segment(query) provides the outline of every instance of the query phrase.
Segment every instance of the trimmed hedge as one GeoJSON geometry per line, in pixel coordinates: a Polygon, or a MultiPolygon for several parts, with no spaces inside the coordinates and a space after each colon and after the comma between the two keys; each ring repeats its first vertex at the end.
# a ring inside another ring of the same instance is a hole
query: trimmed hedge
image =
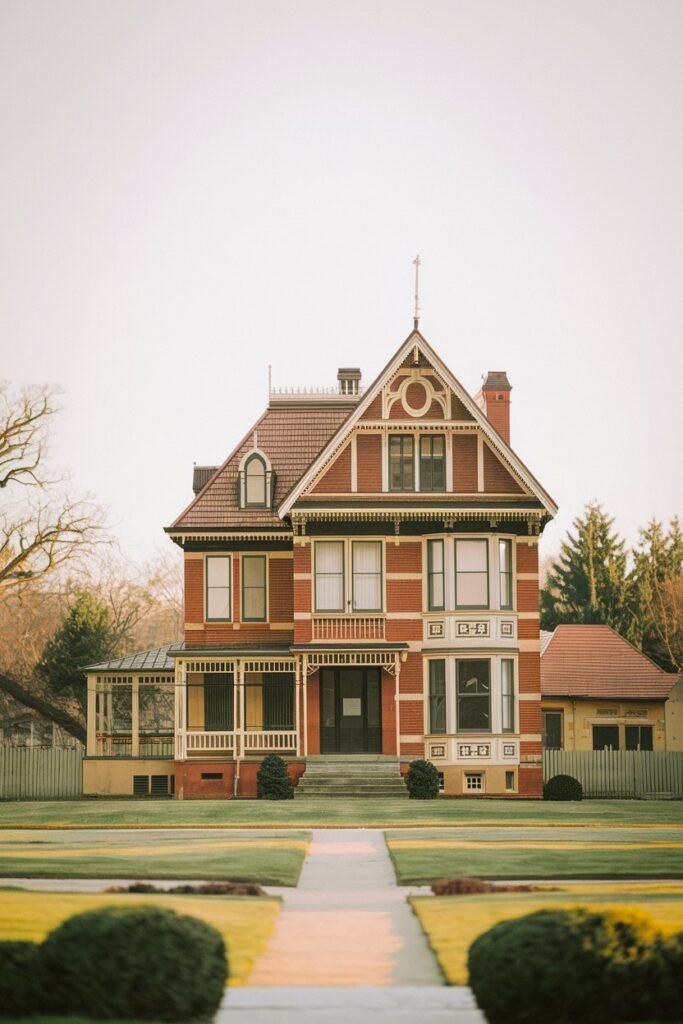
{"type": "Polygon", "coordinates": [[[406,784],[411,799],[433,799],[438,797],[439,791],[439,782],[437,770],[432,762],[422,759],[418,759],[410,762],[406,779],[406,784]]]}
{"type": "Polygon", "coordinates": [[[293,798],[293,785],[288,775],[286,763],[279,755],[271,754],[264,758],[257,773],[257,797],[261,799],[284,800],[293,798]]]}
{"type": "Polygon", "coordinates": [[[658,952],[661,936],[649,915],[627,910],[598,912],[580,908],[562,910],[545,910],[497,924],[473,942],[468,955],[469,980],[478,1004],[491,1024],[546,1024],[550,1020],[559,1024],[607,1024],[618,1021],[647,1019],[653,1007],[646,985],[653,982],[659,972],[664,973],[661,956],[658,952]]]}
{"type": "Polygon", "coordinates": [[[544,784],[543,791],[543,799],[551,801],[580,801],[583,797],[583,792],[581,783],[570,775],[561,774],[553,777],[544,784]]]}
{"type": "Polygon", "coordinates": [[[41,947],[36,943],[25,941],[0,941],[0,1016],[10,1017],[27,1015],[39,1012],[43,1007],[41,996],[43,989],[41,982],[41,947]]]}
{"type": "Polygon", "coordinates": [[[221,1003],[228,972],[225,947],[219,931],[197,919],[155,906],[117,906],[81,913],[65,921],[47,937],[42,947],[42,973],[45,990],[49,995],[49,1011],[61,1014],[67,1013],[102,1019],[141,1019],[161,1021],[187,1021],[212,1017],[221,1003]]]}

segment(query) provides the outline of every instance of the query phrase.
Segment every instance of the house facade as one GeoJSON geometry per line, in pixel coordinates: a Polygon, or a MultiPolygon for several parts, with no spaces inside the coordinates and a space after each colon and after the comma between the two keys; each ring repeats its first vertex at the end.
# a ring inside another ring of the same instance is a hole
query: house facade
{"type": "Polygon", "coordinates": [[[683,751],[683,734],[681,708],[683,704],[680,677],[664,671],[608,625],[560,625],[551,633],[542,633],[541,682],[544,748],[550,750],[584,751],[609,749],[614,750],[683,751]]]}
{"type": "Polygon", "coordinates": [[[183,798],[254,796],[257,767],[267,752],[283,755],[296,782],[316,760],[366,757],[393,762],[404,772],[412,759],[426,757],[438,767],[445,795],[539,797],[542,790],[538,542],[544,526],[556,513],[555,504],[510,446],[510,386],[504,372],[489,373],[479,395],[471,397],[416,328],[367,390],[361,389],[358,369],[340,369],[334,392],[271,392],[268,407],[220,467],[195,467],[195,498],[165,532],[183,551],[185,571],[185,643],[165,652],[157,682],[140,683],[156,673],[129,664],[97,666],[91,670],[86,792],[101,792],[111,759],[119,758],[117,789],[132,792],[134,779],[168,776],[168,789],[183,798]],[[152,732],[141,729],[140,693],[168,693],[173,686],[173,758],[161,753],[140,767],[152,732]],[[123,704],[131,724],[118,730],[120,752],[115,752],[117,701],[123,704]]]}

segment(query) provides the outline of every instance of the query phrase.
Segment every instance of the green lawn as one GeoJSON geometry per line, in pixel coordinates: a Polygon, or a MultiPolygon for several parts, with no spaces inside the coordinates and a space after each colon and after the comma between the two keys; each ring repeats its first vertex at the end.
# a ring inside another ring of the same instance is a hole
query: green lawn
{"type": "Polygon", "coordinates": [[[219,897],[119,894],[50,893],[17,890],[4,890],[0,902],[0,939],[40,942],[65,919],[83,911],[110,905],[151,904],[162,906],[199,918],[216,927],[223,936],[228,950],[230,985],[243,985],[258,955],[264,948],[273,930],[280,908],[280,900],[268,897],[219,897]]]}
{"type": "Polygon", "coordinates": [[[478,936],[498,922],[546,908],[577,906],[638,908],[651,914],[665,932],[683,930],[683,885],[679,884],[602,883],[592,886],[584,882],[563,886],[563,892],[517,894],[507,893],[470,896],[412,897],[410,901],[449,984],[464,985],[468,982],[466,964],[468,947],[478,936]]]}
{"type": "Polygon", "coordinates": [[[103,800],[0,802],[0,828],[58,827],[117,828],[136,827],[287,828],[336,827],[417,827],[463,825],[528,825],[554,823],[565,825],[600,824],[658,824],[683,826],[683,804],[679,801],[631,801],[609,800],[572,803],[510,800],[439,799],[430,801],[330,798],[283,801],[231,800],[208,801],[140,800],[103,800]]]}
{"type": "Polygon", "coordinates": [[[396,831],[387,834],[387,842],[399,884],[428,884],[439,878],[465,876],[487,879],[614,878],[683,878],[683,829],[662,827],[593,827],[587,825],[580,828],[558,827],[491,828],[487,827],[448,830],[396,831]]]}
{"type": "Polygon", "coordinates": [[[92,829],[66,830],[6,830],[0,831],[0,877],[78,878],[177,878],[245,881],[275,885],[296,886],[310,839],[310,833],[299,831],[263,831],[253,832],[204,829],[200,831],[179,830],[131,831],[92,829]]]}

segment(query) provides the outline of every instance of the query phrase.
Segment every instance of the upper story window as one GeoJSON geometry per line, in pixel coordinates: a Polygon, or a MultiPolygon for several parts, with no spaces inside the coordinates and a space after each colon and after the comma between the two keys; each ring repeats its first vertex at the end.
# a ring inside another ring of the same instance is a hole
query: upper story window
{"type": "Polygon", "coordinates": [[[512,582],[512,541],[508,539],[499,539],[499,565],[500,609],[511,609],[513,605],[512,582]]]}
{"type": "Polygon", "coordinates": [[[272,470],[267,456],[255,446],[244,455],[240,465],[238,476],[239,500],[240,508],[271,508],[273,501],[275,475],[272,470]]]}
{"type": "Polygon", "coordinates": [[[267,559],[265,555],[245,555],[242,559],[242,620],[246,622],[253,621],[265,621],[267,617],[267,585],[266,581],[267,565],[267,559]]]}
{"type": "Polygon", "coordinates": [[[438,540],[428,540],[428,610],[445,610],[445,584],[444,561],[444,541],[438,540]]]}
{"type": "Polygon", "coordinates": [[[316,541],[314,548],[314,591],[316,612],[343,612],[350,608],[356,612],[383,611],[383,580],[382,541],[358,541],[348,542],[340,541],[316,541]]]}
{"type": "Polygon", "coordinates": [[[489,608],[488,579],[488,542],[484,539],[455,540],[455,607],[482,608],[489,608]]]}
{"type": "Polygon", "coordinates": [[[420,464],[419,487],[421,492],[441,492],[446,490],[446,474],[445,439],[443,435],[425,435],[420,437],[420,464]]]}
{"type": "Polygon", "coordinates": [[[257,454],[253,454],[248,458],[245,468],[245,504],[248,506],[258,506],[265,507],[266,503],[266,467],[262,458],[257,454]]]}
{"type": "Polygon", "coordinates": [[[207,621],[230,621],[231,617],[231,556],[206,556],[206,591],[205,612],[207,621]]]}
{"type": "Polygon", "coordinates": [[[415,491],[414,443],[414,439],[412,435],[394,435],[389,437],[389,490],[394,491],[415,491]]]}

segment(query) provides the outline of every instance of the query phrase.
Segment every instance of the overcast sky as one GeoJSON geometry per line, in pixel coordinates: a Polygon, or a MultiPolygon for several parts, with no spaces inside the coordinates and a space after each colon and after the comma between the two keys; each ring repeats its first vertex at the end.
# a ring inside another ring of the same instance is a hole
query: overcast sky
{"type": "Polygon", "coordinates": [[[423,257],[421,329],[471,394],[489,369],[506,369],[512,384],[512,445],[561,507],[545,537],[543,553],[552,552],[587,500],[600,499],[629,541],[649,519],[681,513],[683,258],[683,5],[677,0],[590,2],[330,0],[184,0],[0,0],[0,374],[18,386],[45,381],[61,386],[63,413],[54,425],[53,462],[70,473],[72,493],[89,492],[105,505],[126,553],[137,561],[170,544],[161,533],[191,498],[191,463],[220,463],[266,404],[268,363],[276,385],[333,385],[338,365],[359,365],[369,383],[412,328],[413,257],[423,257]]]}

